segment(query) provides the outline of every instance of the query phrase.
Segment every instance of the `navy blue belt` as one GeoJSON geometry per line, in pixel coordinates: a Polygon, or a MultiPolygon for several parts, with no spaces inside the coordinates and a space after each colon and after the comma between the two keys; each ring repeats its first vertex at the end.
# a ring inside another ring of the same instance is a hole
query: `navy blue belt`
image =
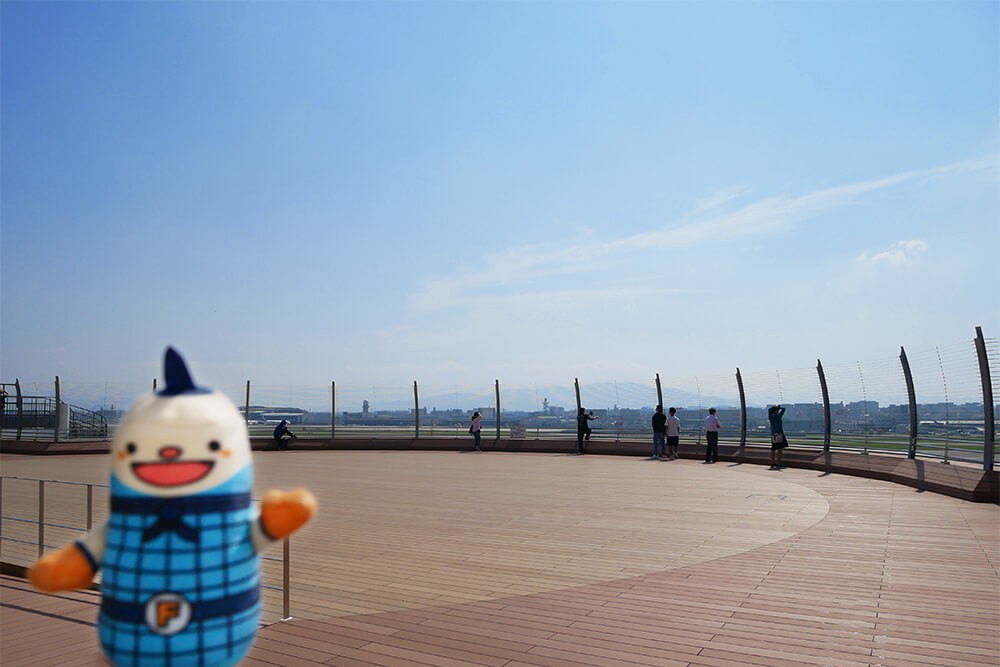
{"type": "MultiPolygon", "coordinates": [[[[191,603],[191,622],[203,621],[208,619],[234,615],[252,607],[259,602],[259,587],[256,586],[242,593],[230,596],[191,603]]],[[[101,608],[101,613],[117,621],[139,624],[145,623],[145,616],[147,603],[135,603],[116,600],[105,595],[102,599],[101,608]]]]}

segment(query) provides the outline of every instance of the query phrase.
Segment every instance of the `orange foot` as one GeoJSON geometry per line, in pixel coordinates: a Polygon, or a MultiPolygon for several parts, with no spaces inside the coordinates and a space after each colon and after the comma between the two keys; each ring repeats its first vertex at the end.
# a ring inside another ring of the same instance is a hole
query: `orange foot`
{"type": "Polygon", "coordinates": [[[94,569],[79,547],[74,544],[50,553],[39,559],[28,572],[29,581],[38,589],[48,592],[55,592],[83,588],[89,585],[94,575],[94,569]]]}
{"type": "Polygon", "coordinates": [[[267,491],[263,498],[261,510],[261,522],[266,533],[273,539],[281,539],[293,533],[308,521],[315,513],[317,509],[317,502],[315,496],[306,489],[297,489],[289,492],[274,490],[267,491]]]}

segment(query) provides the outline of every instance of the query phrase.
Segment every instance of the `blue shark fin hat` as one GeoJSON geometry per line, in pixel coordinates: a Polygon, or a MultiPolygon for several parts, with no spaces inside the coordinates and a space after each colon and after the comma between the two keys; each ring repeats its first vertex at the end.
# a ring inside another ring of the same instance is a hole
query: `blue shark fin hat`
{"type": "Polygon", "coordinates": [[[189,393],[198,394],[211,393],[210,389],[196,386],[183,358],[174,348],[168,346],[165,352],[164,361],[164,375],[166,382],[166,387],[156,393],[161,396],[176,396],[189,393]]]}

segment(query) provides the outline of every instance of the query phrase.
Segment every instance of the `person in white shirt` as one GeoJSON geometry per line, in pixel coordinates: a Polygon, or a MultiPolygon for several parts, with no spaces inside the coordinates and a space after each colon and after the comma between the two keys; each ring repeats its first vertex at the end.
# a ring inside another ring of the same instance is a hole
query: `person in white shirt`
{"type": "Polygon", "coordinates": [[[676,415],[676,409],[672,406],[669,410],[669,416],[666,423],[666,431],[667,453],[668,459],[677,459],[678,455],[680,424],[679,418],[676,415]]]}
{"type": "Polygon", "coordinates": [[[481,451],[481,414],[477,411],[475,411],[472,417],[469,432],[474,438],[474,449],[477,451],[481,451]]]}
{"type": "Polygon", "coordinates": [[[716,415],[716,410],[714,407],[709,409],[709,414],[705,421],[706,441],[706,454],[705,463],[714,463],[718,461],[718,445],[719,431],[721,424],[716,415]]]}

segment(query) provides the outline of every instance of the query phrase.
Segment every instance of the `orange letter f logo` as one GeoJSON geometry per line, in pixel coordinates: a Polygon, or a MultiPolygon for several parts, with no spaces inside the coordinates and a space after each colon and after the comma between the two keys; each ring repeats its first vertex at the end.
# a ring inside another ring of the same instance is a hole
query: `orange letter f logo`
{"type": "Polygon", "coordinates": [[[170,620],[179,616],[180,611],[178,601],[163,601],[157,604],[157,623],[160,628],[165,627],[170,620]]]}

